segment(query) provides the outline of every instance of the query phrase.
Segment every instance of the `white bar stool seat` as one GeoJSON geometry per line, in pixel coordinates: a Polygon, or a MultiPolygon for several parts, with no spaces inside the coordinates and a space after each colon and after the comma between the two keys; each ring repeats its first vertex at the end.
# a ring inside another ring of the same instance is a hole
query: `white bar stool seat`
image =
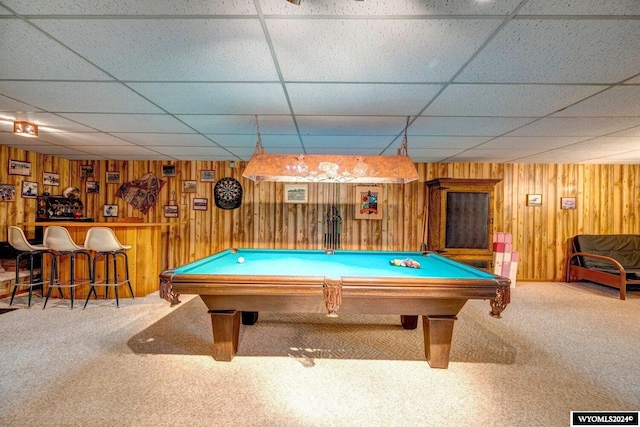
{"type": "Polygon", "coordinates": [[[74,307],[75,288],[90,282],[91,278],[91,253],[83,246],[79,245],[74,242],[69,232],[66,228],[59,226],[48,226],[45,231],[43,242],[45,247],[54,252],[53,260],[51,264],[51,278],[43,309],[45,308],[53,288],[57,288],[62,296],[61,288],[70,288],[71,309],[74,307]],[[77,255],[82,255],[87,257],[87,278],[76,278],[75,264],[77,255]],[[70,262],[69,281],[64,281],[60,279],[60,261],[63,256],[69,256],[70,262]]]}
{"type": "Polygon", "coordinates": [[[132,300],[134,296],[129,276],[129,272],[128,257],[125,251],[133,246],[123,244],[119,241],[113,229],[106,227],[91,227],[87,233],[84,244],[85,248],[94,252],[92,269],[93,273],[91,281],[91,287],[86,299],[84,307],[86,307],[92,292],[97,300],[96,286],[105,286],[105,298],[108,298],[109,291],[109,287],[113,287],[115,292],[116,306],[119,307],[119,297],[118,293],[120,285],[127,284],[132,300]],[[103,256],[105,260],[104,278],[100,280],[97,279],[97,274],[96,263],[103,256]],[[117,256],[124,257],[125,275],[123,281],[118,275],[117,260],[117,256]]]}
{"type": "Polygon", "coordinates": [[[21,228],[16,226],[8,226],[8,241],[12,247],[18,251],[16,258],[16,277],[9,305],[12,305],[17,290],[19,286],[29,286],[28,303],[29,308],[31,305],[33,288],[41,288],[41,295],[44,296],[44,285],[45,281],[43,272],[44,262],[44,254],[49,254],[53,256],[53,254],[49,249],[42,245],[34,245],[29,242],[21,228]],[[30,261],[29,276],[29,283],[20,284],[20,262],[22,258],[28,256],[30,261]],[[40,272],[36,271],[34,260],[40,257],[40,272]]]}

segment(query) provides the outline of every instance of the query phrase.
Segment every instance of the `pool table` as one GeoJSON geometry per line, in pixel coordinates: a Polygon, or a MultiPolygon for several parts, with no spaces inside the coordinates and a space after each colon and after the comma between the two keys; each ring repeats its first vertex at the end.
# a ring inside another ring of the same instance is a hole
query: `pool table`
{"type": "Polygon", "coordinates": [[[491,274],[430,252],[246,249],[229,249],[177,268],[163,272],[160,276],[160,296],[175,304],[179,303],[179,294],[199,294],[208,308],[212,322],[215,360],[230,361],[237,351],[240,323],[250,325],[256,322],[260,311],[322,313],[335,317],[343,313],[400,315],[400,321],[405,329],[416,329],[419,314],[423,320],[425,356],[431,367],[447,369],[455,317],[469,299],[490,299],[491,316],[499,317],[510,301],[509,279],[491,274]],[[420,266],[402,266],[416,261],[420,266]]]}

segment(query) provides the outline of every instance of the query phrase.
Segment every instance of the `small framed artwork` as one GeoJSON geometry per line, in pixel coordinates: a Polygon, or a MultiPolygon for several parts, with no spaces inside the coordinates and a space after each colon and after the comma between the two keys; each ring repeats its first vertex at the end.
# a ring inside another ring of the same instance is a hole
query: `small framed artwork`
{"type": "Polygon", "coordinates": [[[538,207],[542,205],[542,195],[540,194],[527,194],[527,206],[536,207],[538,207]]]}
{"type": "Polygon", "coordinates": [[[38,189],[38,183],[36,182],[23,181],[22,184],[22,197],[25,198],[35,198],[37,197],[38,189]]]}
{"type": "Polygon", "coordinates": [[[43,172],[43,185],[58,186],[60,185],[60,178],[59,174],[50,172],[43,172]]]}
{"type": "Polygon", "coordinates": [[[194,198],[193,201],[193,210],[199,210],[204,211],[208,210],[208,199],[206,198],[194,198]]]}
{"type": "Polygon", "coordinates": [[[197,181],[186,180],[182,182],[182,192],[185,193],[196,193],[197,187],[197,181]]]}
{"type": "Polygon", "coordinates": [[[163,165],[162,168],[162,176],[165,177],[172,177],[176,175],[176,166],[174,165],[163,165]]]}
{"type": "Polygon", "coordinates": [[[5,184],[0,184],[0,201],[15,201],[16,197],[16,192],[15,185],[5,184]]]}
{"type": "Polygon", "coordinates": [[[109,184],[113,184],[120,183],[120,172],[118,171],[107,171],[106,174],[106,183],[109,184]]]}
{"type": "Polygon", "coordinates": [[[561,209],[564,210],[572,210],[576,209],[576,198],[574,197],[561,197],[561,209]]]}
{"type": "Polygon", "coordinates": [[[164,217],[167,218],[177,218],[178,216],[179,210],[179,206],[177,205],[164,205],[164,217]]]}
{"type": "Polygon", "coordinates": [[[284,203],[308,203],[308,184],[285,184],[284,189],[284,203]]]}
{"type": "Polygon", "coordinates": [[[86,178],[95,176],[94,175],[94,166],[92,165],[80,165],[81,169],[80,174],[81,178],[86,178]]]}
{"type": "Polygon", "coordinates": [[[354,217],[356,219],[369,219],[382,220],[382,206],[380,202],[382,198],[383,187],[379,186],[355,186],[355,205],[356,209],[354,217]]]}
{"type": "Polygon", "coordinates": [[[99,183],[94,181],[87,181],[86,184],[86,193],[99,193],[99,183]]]}
{"type": "Polygon", "coordinates": [[[20,161],[11,159],[9,161],[9,175],[14,175],[31,176],[31,162],[20,161]]]}
{"type": "Polygon", "coordinates": [[[201,171],[200,172],[200,181],[203,182],[215,182],[215,171],[213,170],[203,170],[201,171]]]}
{"type": "Polygon", "coordinates": [[[108,205],[104,205],[103,208],[103,216],[106,217],[117,217],[118,215],[118,205],[114,205],[110,204],[108,205]]]}

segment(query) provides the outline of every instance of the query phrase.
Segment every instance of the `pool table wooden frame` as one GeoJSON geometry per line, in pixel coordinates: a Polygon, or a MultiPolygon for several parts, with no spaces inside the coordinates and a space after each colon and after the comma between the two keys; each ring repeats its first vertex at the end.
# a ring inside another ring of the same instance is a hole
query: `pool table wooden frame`
{"type": "MultiPolygon", "coordinates": [[[[331,317],[342,313],[365,314],[395,314],[401,316],[401,323],[405,329],[416,329],[419,314],[423,317],[424,346],[426,359],[432,368],[448,368],[454,322],[457,315],[469,299],[490,299],[491,316],[499,317],[510,301],[510,281],[505,277],[493,276],[470,279],[415,278],[342,276],[338,279],[330,279],[322,275],[312,276],[267,275],[179,274],[169,269],[160,275],[160,296],[175,304],[179,303],[179,294],[199,294],[211,313],[214,345],[213,357],[218,361],[231,361],[237,351],[241,318],[243,324],[253,324],[257,319],[257,312],[264,311],[299,313],[328,313],[331,317]]],[[[425,251],[424,256],[431,255],[425,251]]]]}

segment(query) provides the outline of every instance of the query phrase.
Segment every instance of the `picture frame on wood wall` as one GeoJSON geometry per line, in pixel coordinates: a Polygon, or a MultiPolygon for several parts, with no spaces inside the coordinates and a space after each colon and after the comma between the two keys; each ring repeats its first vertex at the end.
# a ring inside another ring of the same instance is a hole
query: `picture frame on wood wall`
{"type": "Polygon", "coordinates": [[[81,178],[86,178],[93,177],[94,175],[94,166],[92,165],[82,165],[80,167],[81,169],[80,174],[81,178]]]}
{"type": "Polygon", "coordinates": [[[284,184],[284,203],[308,203],[308,184],[284,184]]]}
{"type": "Polygon", "coordinates": [[[207,211],[208,209],[208,198],[194,198],[193,201],[193,210],[207,211]]]}
{"type": "Polygon", "coordinates": [[[5,202],[15,201],[16,197],[16,190],[15,185],[9,184],[0,184],[0,202],[5,202]]]}
{"type": "Polygon", "coordinates": [[[23,198],[37,198],[38,190],[38,183],[36,182],[24,181],[22,183],[22,192],[21,194],[23,198]]]}
{"type": "Polygon", "coordinates": [[[203,182],[215,182],[215,171],[213,170],[201,170],[200,173],[200,181],[203,182]]]}
{"type": "Polygon", "coordinates": [[[354,219],[364,219],[381,220],[383,216],[382,206],[381,202],[383,199],[383,187],[379,186],[355,186],[355,212],[354,219]]]}
{"type": "Polygon", "coordinates": [[[86,193],[91,194],[99,193],[99,183],[94,181],[87,181],[86,184],[86,193]]]}
{"type": "Polygon", "coordinates": [[[48,172],[43,172],[43,185],[58,186],[60,186],[60,176],[58,173],[48,172]]]}
{"type": "Polygon", "coordinates": [[[11,159],[9,161],[9,166],[8,171],[9,175],[31,176],[31,162],[22,161],[11,159]]]}
{"type": "Polygon", "coordinates": [[[193,180],[183,180],[182,183],[182,192],[185,193],[196,193],[197,189],[197,182],[193,180]]]}
{"type": "Polygon", "coordinates": [[[576,198],[574,197],[561,197],[561,209],[564,210],[575,210],[576,208],[576,198]]]}
{"type": "Polygon", "coordinates": [[[164,217],[167,218],[178,218],[179,214],[179,206],[177,205],[164,205],[164,217]]]}
{"type": "Polygon", "coordinates": [[[118,205],[111,204],[107,204],[103,206],[103,216],[106,217],[118,217],[118,205]]]}
{"type": "Polygon", "coordinates": [[[532,207],[538,207],[542,206],[542,195],[540,194],[527,194],[527,203],[526,201],[527,206],[532,207]]]}
{"type": "Polygon", "coordinates": [[[162,165],[162,177],[174,177],[176,174],[176,166],[174,165],[162,165]]]}
{"type": "Polygon", "coordinates": [[[116,184],[120,183],[120,172],[118,171],[107,171],[106,174],[106,183],[109,184],[116,184]]]}

